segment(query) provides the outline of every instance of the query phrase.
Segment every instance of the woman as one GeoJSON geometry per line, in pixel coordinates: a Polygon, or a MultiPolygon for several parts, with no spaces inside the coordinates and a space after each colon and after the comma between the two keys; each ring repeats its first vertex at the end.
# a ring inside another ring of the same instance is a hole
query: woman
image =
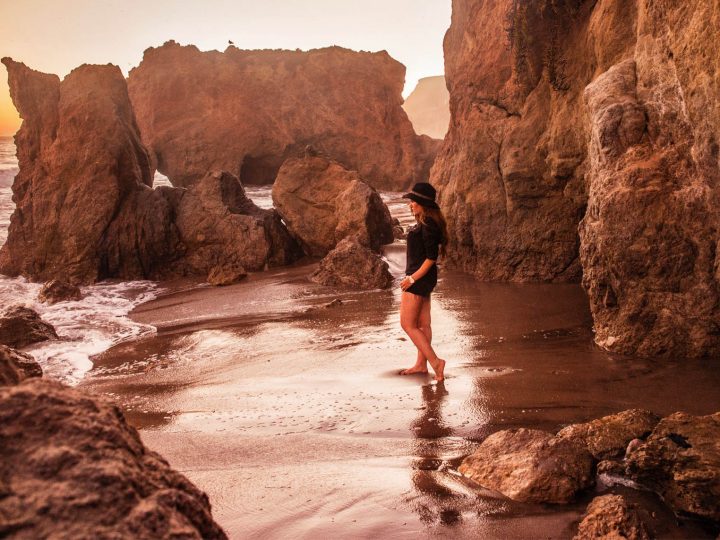
{"type": "Polygon", "coordinates": [[[447,229],[445,220],[436,202],[436,190],[428,183],[416,183],[410,193],[404,194],[404,198],[410,199],[409,206],[418,223],[407,234],[407,253],[406,276],[401,283],[402,291],[400,313],[401,326],[418,349],[416,362],[413,367],[400,371],[403,375],[428,372],[427,362],[433,367],[436,381],[443,381],[444,375],[445,361],[439,358],[431,346],[432,336],[430,313],[430,295],[437,282],[437,261],[441,250],[447,242],[447,229]]]}

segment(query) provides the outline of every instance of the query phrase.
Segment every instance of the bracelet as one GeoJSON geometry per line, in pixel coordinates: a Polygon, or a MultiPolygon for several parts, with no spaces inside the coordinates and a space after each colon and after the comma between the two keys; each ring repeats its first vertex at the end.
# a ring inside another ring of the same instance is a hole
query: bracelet
{"type": "Polygon", "coordinates": [[[411,285],[415,283],[417,281],[410,275],[406,277],[408,277],[409,278],[411,285]]]}

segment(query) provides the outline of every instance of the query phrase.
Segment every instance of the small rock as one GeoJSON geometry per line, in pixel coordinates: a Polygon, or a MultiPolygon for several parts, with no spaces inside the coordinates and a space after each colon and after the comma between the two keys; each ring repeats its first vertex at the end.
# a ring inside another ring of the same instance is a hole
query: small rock
{"type": "Polygon", "coordinates": [[[576,493],[593,485],[593,458],[584,446],[576,440],[558,437],[546,432],[521,428],[501,431],[488,436],[475,453],[465,459],[459,467],[459,472],[486,488],[493,489],[516,501],[538,503],[569,503],[576,493]]]}
{"type": "Polygon", "coordinates": [[[0,386],[16,385],[29,377],[42,377],[42,369],[32,356],[13,349],[4,345],[0,345],[0,386]]]}
{"type": "Polygon", "coordinates": [[[557,437],[577,439],[587,446],[588,451],[598,460],[619,457],[623,455],[629,442],[634,439],[647,437],[659,421],[659,417],[647,410],[631,409],[585,423],[569,425],[558,432],[557,437]]]}
{"type": "Polygon", "coordinates": [[[22,348],[31,344],[57,338],[58,337],[53,326],[43,321],[38,313],[31,309],[23,306],[17,305],[8,309],[0,319],[0,343],[15,348],[22,348]]]}
{"type": "Polygon", "coordinates": [[[704,416],[698,416],[677,412],[661,420],[645,442],[628,449],[625,471],[629,478],[659,494],[675,511],[692,514],[720,522],[720,439],[720,412],[704,416]]]}
{"type": "Polygon", "coordinates": [[[641,520],[635,505],[628,504],[622,496],[616,495],[604,495],[593,499],[589,505],[575,535],[574,540],[603,539],[649,540],[649,535],[644,524],[641,520]]]}
{"type": "Polygon", "coordinates": [[[343,304],[342,300],[338,298],[337,298],[324,305],[325,308],[331,308],[339,306],[343,304]]]}
{"type": "Polygon", "coordinates": [[[210,285],[217,286],[226,286],[238,282],[247,277],[247,273],[241,265],[237,264],[228,264],[226,265],[218,265],[212,268],[208,274],[207,281],[210,285]]]}
{"type": "Polygon", "coordinates": [[[312,281],[325,285],[367,290],[374,289],[383,289],[390,286],[393,279],[387,263],[371,250],[357,242],[356,238],[345,238],[322,260],[319,267],[310,277],[312,281]]]}
{"type": "Polygon", "coordinates": [[[82,299],[82,295],[79,287],[60,280],[51,280],[44,284],[44,285],[38,296],[38,300],[50,304],[66,301],[77,301],[82,299]]]}

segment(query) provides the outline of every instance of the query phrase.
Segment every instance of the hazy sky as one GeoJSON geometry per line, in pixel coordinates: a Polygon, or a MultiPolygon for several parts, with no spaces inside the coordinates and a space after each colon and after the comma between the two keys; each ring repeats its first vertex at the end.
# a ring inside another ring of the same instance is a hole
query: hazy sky
{"type": "MultiPolygon", "coordinates": [[[[140,62],[145,49],[172,39],[182,44],[195,44],[202,50],[224,50],[231,39],[237,47],[250,49],[263,48],[307,49],[335,45],[353,49],[375,51],[384,49],[407,67],[405,96],[411,91],[420,77],[443,74],[442,38],[450,22],[451,0],[106,0],[0,0],[0,57],[9,56],[37,70],[57,74],[62,77],[83,63],[118,64],[125,73],[140,62]]],[[[9,96],[6,73],[3,68],[0,78],[0,135],[14,134],[20,123],[9,96]]]]}

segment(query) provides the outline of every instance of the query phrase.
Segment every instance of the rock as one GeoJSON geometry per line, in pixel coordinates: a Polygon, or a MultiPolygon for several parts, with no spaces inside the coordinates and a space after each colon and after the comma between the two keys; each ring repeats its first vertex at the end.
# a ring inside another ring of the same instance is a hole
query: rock
{"type": "Polygon", "coordinates": [[[294,261],[302,254],[299,247],[281,223],[279,215],[273,210],[261,210],[247,197],[242,186],[236,177],[226,172],[214,171],[206,175],[183,195],[176,210],[176,223],[179,236],[185,247],[184,259],[177,264],[187,274],[208,275],[215,267],[230,268],[242,267],[250,271],[258,271],[270,266],[286,265],[294,261]]]}
{"type": "Polygon", "coordinates": [[[383,51],[377,53],[355,52],[337,46],[309,51],[259,50],[240,50],[232,46],[223,51],[200,52],[195,46],[185,46],[169,41],[160,47],[147,49],[139,66],[130,71],[128,86],[142,135],[157,167],[176,186],[189,186],[203,177],[208,170],[221,169],[234,174],[245,184],[267,184],[273,181],[281,165],[289,156],[301,156],[307,146],[359,173],[373,187],[399,190],[427,177],[438,143],[426,137],[417,136],[401,107],[405,68],[383,51]]]}
{"type": "Polygon", "coordinates": [[[394,239],[405,239],[407,236],[407,234],[397,218],[393,218],[392,222],[393,224],[393,235],[394,239]]]}
{"type": "Polygon", "coordinates": [[[582,445],[574,440],[556,437],[543,431],[520,428],[496,432],[485,439],[475,453],[464,459],[458,471],[482,486],[499,492],[513,500],[534,503],[569,503],[578,492],[593,485],[593,458],[582,445]]]}
{"type": "Polygon", "coordinates": [[[38,300],[50,304],[66,301],[77,301],[82,299],[82,295],[79,287],[60,280],[51,280],[44,285],[38,296],[38,300]]]}
{"type": "Polygon", "coordinates": [[[56,331],[52,325],[43,321],[38,313],[31,309],[23,306],[17,305],[7,309],[0,318],[0,344],[15,348],[22,348],[31,344],[58,338],[56,331]]]}
{"type": "Polygon", "coordinates": [[[569,425],[558,432],[557,437],[575,439],[586,445],[589,452],[598,460],[622,457],[629,443],[634,439],[647,437],[661,419],[649,411],[636,409],[631,409],[586,423],[569,425]]]}
{"type": "Polygon", "coordinates": [[[590,300],[597,344],[614,352],[644,356],[695,357],[720,353],[720,273],[715,257],[718,241],[717,185],[720,181],[720,63],[715,36],[720,33],[720,21],[714,0],[700,0],[691,6],[676,0],[639,1],[605,0],[594,2],[533,2],[454,0],[451,26],[444,41],[447,82],[452,120],[444,145],[433,166],[431,181],[440,192],[440,204],[449,220],[448,262],[487,280],[532,281],[578,281],[581,275],[590,300]]]}
{"type": "Polygon", "coordinates": [[[389,271],[389,265],[376,254],[361,244],[354,238],[344,238],[320,263],[320,267],[309,277],[312,281],[325,285],[367,290],[388,288],[392,284],[393,278],[389,271]]]}
{"type": "Polygon", "coordinates": [[[39,364],[29,355],[13,349],[4,345],[0,345],[0,386],[14,385],[30,377],[42,377],[42,370],[39,364]]]}
{"type": "Polygon", "coordinates": [[[695,416],[679,412],[662,419],[645,442],[630,449],[626,456],[626,474],[631,479],[659,494],[676,513],[687,513],[720,522],[720,412],[705,416],[695,416]]]}
{"type": "Polygon", "coordinates": [[[381,245],[393,242],[393,228],[389,211],[377,192],[363,181],[357,172],[346,169],[340,164],[321,157],[310,156],[303,158],[292,158],[286,161],[281,168],[272,189],[273,202],[291,234],[300,242],[308,255],[319,257],[327,255],[342,239],[349,235],[356,235],[360,242],[377,251],[381,245]]]}
{"type": "Polygon", "coordinates": [[[403,106],[417,134],[424,134],[436,139],[443,139],[448,129],[450,119],[449,104],[449,97],[444,76],[421,77],[415,88],[404,102],[403,106]]]}
{"type": "Polygon", "coordinates": [[[224,286],[236,283],[247,277],[247,273],[242,266],[224,266],[220,265],[211,269],[207,279],[209,284],[215,286],[224,286]]]}
{"type": "Polygon", "coordinates": [[[92,398],[76,390],[48,380],[32,379],[15,386],[0,388],[0,488],[0,513],[2,517],[2,536],[15,534],[29,538],[61,537],[66,538],[227,538],[221,528],[213,521],[207,495],[195,487],[186,477],[172,469],[160,455],[145,448],[137,431],[127,424],[118,408],[102,398],[92,398]]]}
{"type": "Polygon", "coordinates": [[[604,539],[650,540],[650,536],[634,505],[628,504],[621,495],[605,495],[594,498],[588,506],[573,540],[604,539]]]}
{"type": "Polygon", "coordinates": [[[136,212],[138,197],[152,198],[158,196],[148,187],[152,182],[149,158],[140,140],[123,75],[118,67],[84,65],[74,70],[61,82],[56,76],[36,72],[9,58],[4,58],[12,98],[24,121],[15,139],[19,168],[13,184],[13,197],[17,206],[11,218],[7,241],[0,250],[0,272],[12,276],[21,275],[43,281],[59,278],[72,284],[93,282],[108,277],[140,278],[133,270],[139,266],[148,277],[158,265],[163,266],[164,249],[157,249],[172,232],[169,221],[160,226],[158,212],[151,212],[154,228],[144,227],[136,212]],[[133,214],[125,220],[124,241],[112,235],[112,225],[121,215],[133,214]],[[114,267],[112,257],[115,251],[123,262],[114,267]]]}

